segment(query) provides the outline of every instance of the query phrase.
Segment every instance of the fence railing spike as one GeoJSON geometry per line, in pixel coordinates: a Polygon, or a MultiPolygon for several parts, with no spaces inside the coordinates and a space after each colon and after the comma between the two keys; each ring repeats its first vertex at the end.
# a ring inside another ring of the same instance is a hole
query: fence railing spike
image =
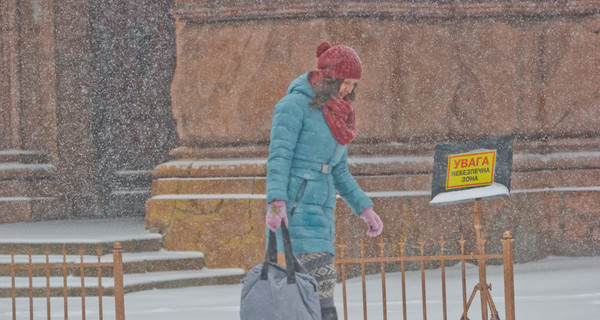
{"type": "Polygon", "coordinates": [[[384,254],[384,250],[385,244],[383,240],[383,237],[380,237],[379,245],[380,249],[380,254],[383,258],[384,254]]]}
{"type": "MultiPolygon", "coordinates": [[[[382,238],[379,239],[380,255],[365,253],[365,249],[372,250],[374,242],[366,246],[364,237],[359,240],[360,257],[347,257],[343,245],[339,246],[341,251],[334,263],[340,266],[344,274],[342,282],[344,295],[344,319],[347,319],[347,303],[345,279],[347,275],[344,271],[344,266],[348,264],[359,265],[362,278],[363,300],[363,312],[366,320],[367,314],[365,273],[369,264],[380,263],[382,282],[382,299],[387,300],[385,285],[386,263],[400,263],[401,270],[403,319],[407,320],[406,269],[405,262],[420,263],[422,287],[422,293],[423,319],[427,319],[426,288],[425,284],[426,280],[425,266],[427,261],[440,261],[440,265],[442,284],[442,304],[443,320],[447,319],[446,300],[446,260],[460,261],[461,269],[463,305],[463,319],[465,319],[470,305],[467,301],[466,280],[466,270],[465,261],[472,260],[503,259],[505,266],[505,291],[506,295],[505,303],[507,319],[514,320],[514,288],[512,276],[512,257],[513,253],[512,244],[512,235],[505,231],[503,243],[506,251],[501,254],[489,254],[484,251],[475,252],[467,254],[465,248],[466,240],[462,232],[458,241],[460,245],[460,253],[446,253],[445,246],[447,241],[443,234],[439,237],[440,255],[425,255],[425,248],[426,241],[422,233],[418,239],[418,246],[411,245],[408,255],[405,250],[407,243],[404,238],[397,242],[399,249],[399,256],[394,245],[387,253],[393,252],[396,256],[386,256],[385,243],[382,238]],[[420,247],[420,256],[415,250],[420,247]]],[[[383,301],[382,306],[385,320],[387,311],[387,302],[383,301]]],[[[496,309],[491,302],[492,309],[496,309]]]]}
{"type": "Polygon", "coordinates": [[[101,256],[102,252],[101,245],[97,245],[96,253],[98,262],[87,262],[84,258],[84,251],[83,244],[79,244],[79,259],[67,263],[67,244],[62,244],[62,260],[50,261],[50,246],[36,247],[35,263],[32,245],[27,246],[26,261],[19,261],[19,257],[15,258],[17,251],[13,245],[10,250],[11,260],[10,265],[0,265],[0,271],[9,271],[11,276],[12,308],[12,319],[16,320],[16,307],[17,287],[15,281],[17,271],[24,274],[26,271],[29,281],[29,286],[19,290],[19,295],[29,296],[29,310],[30,318],[34,319],[34,295],[42,298],[44,294],[43,288],[35,289],[33,283],[33,274],[35,269],[36,277],[45,270],[46,286],[45,290],[47,318],[51,319],[51,306],[50,301],[53,294],[60,294],[60,289],[54,291],[50,284],[50,270],[62,270],[62,276],[63,280],[62,293],[64,301],[64,320],[68,320],[68,294],[76,292],[77,288],[69,289],[67,282],[68,270],[79,270],[81,278],[81,306],[82,320],[85,320],[86,314],[85,301],[85,269],[98,268],[99,320],[103,319],[102,294],[102,267],[113,267],[115,306],[116,320],[124,320],[124,293],[122,280],[123,276],[123,269],[122,252],[120,243],[115,243],[115,254],[112,262],[102,262],[101,256]]]}
{"type": "Polygon", "coordinates": [[[444,237],[442,234],[439,242],[441,250],[442,256],[444,252],[444,249],[446,241],[445,242],[444,237]]]}

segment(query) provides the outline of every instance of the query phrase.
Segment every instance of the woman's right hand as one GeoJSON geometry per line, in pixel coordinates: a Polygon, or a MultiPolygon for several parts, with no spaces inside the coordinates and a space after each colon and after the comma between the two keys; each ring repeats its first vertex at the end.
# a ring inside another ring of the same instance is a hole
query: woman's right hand
{"type": "Polygon", "coordinates": [[[280,200],[273,200],[269,205],[269,209],[266,216],[266,225],[271,231],[276,232],[277,228],[281,227],[281,222],[283,221],[287,228],[288,224],[288,220],[286,210],[286,201],[280,200]]]}

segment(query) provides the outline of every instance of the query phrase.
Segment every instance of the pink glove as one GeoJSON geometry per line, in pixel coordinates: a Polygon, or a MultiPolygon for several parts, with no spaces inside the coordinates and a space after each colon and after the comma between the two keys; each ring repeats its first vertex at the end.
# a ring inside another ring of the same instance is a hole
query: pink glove
{"type": "Polygon", "coordinates": [[[369,237],[375,237],[381,234],[383,228],[383,224],[379,216],[374,212],[373,207],[367,207],[361,212],[360,216],[365,222],[368,226],[368,229],[366,233],[369,237]]]}
{"type": "Polygon", "coordinates": [[[282,219],[287,227],[288,225],[288,220],[286,210],[286,202],[282,200],[273,200],[269,205],[269,209],[267,213],[266,220],[266,224],[271,231],[276,232],[276,228],[282,227],[281,226],[282,219]]]}

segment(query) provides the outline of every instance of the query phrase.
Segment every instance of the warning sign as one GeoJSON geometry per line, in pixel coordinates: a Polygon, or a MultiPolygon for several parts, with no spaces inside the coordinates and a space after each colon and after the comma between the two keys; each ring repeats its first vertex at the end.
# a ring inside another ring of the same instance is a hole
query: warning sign
{"type": "Polygon", "coordinates": [[[480,140],[466,141],[436,145],[434,155],[434,164],[432,180],[432,199],[428,204],[437,205],[452,204],[483,199],[491,199],[510,195],[510,190],[514,136],[504,136],[480,140]]]}
{"type": "Polygon", "coordinates": [[[492,185],[494,181],[494,173],[496,154],[496,150],[492,150],[490,151],[450,155],[448,158],[448,162],[446,178],[446,190],[457,188],[476,186],[492,185]]]}

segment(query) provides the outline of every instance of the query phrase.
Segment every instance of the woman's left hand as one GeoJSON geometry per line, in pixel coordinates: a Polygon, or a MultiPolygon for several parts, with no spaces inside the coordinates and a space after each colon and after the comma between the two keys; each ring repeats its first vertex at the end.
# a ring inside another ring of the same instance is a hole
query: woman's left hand
{"type": "Polygon", "coordinates": [[[366,234],[370,237],[375,237],[381,234],[383,228],[383,224],[379,216],[374,212],[373,207],[367,207],[361,212],[360,217],[364,220],[368,227],[366,234]]]}

